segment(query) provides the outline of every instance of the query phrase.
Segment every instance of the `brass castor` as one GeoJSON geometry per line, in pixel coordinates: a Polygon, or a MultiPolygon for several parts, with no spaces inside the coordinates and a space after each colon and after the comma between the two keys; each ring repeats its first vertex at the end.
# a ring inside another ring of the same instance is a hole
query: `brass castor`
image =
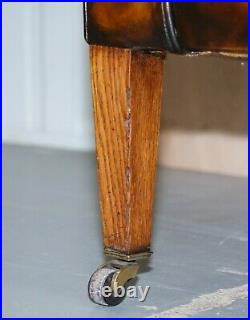
{"type": "Polygon", "coordinates": [[[136,277],[139,267],[139,265],[135,262],[128,262],[116,260],[113,260],[99,267],[92,275],[89,281],[88,285],[88,289],[89,297],[94,303],[105,306],[114,306],[120,304],[124,299],[126,295],[126,288],[128,281],[136,277]]]}

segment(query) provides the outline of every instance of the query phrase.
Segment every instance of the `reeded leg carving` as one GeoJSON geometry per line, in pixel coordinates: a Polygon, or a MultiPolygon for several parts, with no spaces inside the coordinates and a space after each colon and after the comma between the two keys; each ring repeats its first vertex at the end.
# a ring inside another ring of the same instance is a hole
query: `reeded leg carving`
{"type": "Polygon", "coordinates": [[[94,112],[100,200],[100,204],[103,229],[104,248],[125,255],[130,255],[150,251],[150,244],[152,220],[152,213],[156,167],[162,91],[164,56],[122,49],[98,46],[90,46],[91,75],[94,112]]]}

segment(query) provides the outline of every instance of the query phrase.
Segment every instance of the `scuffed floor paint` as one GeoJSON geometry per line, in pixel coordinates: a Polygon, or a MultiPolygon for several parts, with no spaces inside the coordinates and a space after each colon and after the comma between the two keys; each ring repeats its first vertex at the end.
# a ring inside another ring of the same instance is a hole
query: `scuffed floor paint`
{"type": "Polygon", "coordinates": [[[246,272],[244,272],[236,270],[229,268],[226,267],[222,268],[216,270],[219,272],[231,274],[246,276],[248,276],[248,273],[246,272]]]}
{"type": "Polygon", "coordinates": [[[153,306],[141,305],[137,305],[138,308],[141,308],[146,310],[147,311],[154,311],[152,310],[156,311],[158,309],[157,306],[153,306]]]}
{"type": "Polygon", "coordinates": [[[248,296],[248,285],[246,284],[244,285],[227,289],[219,289],[218,291],[211,293],[202,295],[198,297],[193,299],[190,303],[176,307],[170,309],[159,313],[153,314],[148,317],[153,318],[184,318],[188,317],[193,316],[202,312],[211,310],[215,308],[224,307],[230,305],[235,301],[247,298],[248,296]]]}

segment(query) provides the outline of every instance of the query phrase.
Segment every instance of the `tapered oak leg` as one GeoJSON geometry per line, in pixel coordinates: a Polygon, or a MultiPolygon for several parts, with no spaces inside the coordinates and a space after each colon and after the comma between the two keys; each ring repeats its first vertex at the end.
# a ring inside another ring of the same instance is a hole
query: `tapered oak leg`
{"type": "Polygon", "coordinates": [[[121,255],[127,256],[150,251],[150,244],[152,221],[152,214],[158,143],[163,75],[164,56],[123,49],[99,46],[90,46],[91,76],[93,101],[98,169],[100,206],[102,220],[104,245],[106,250],[121,255]]]}

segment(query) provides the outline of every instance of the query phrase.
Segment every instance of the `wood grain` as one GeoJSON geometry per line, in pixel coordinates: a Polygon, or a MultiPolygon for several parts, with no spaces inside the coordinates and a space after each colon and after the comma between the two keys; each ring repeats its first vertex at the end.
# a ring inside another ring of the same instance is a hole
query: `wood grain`
{"type": "Polygon", "coordinates": [[[93,99],[99,184],[100,198],[100,206],[102,218],[104,247],[126,254],[130,254],[148,251],[150,246],[154,184],[155,179],[161,104],[164,60],[162,56],[157,56],[125,49],[97,46],[90,46],[91,75],[93,99]]]}

